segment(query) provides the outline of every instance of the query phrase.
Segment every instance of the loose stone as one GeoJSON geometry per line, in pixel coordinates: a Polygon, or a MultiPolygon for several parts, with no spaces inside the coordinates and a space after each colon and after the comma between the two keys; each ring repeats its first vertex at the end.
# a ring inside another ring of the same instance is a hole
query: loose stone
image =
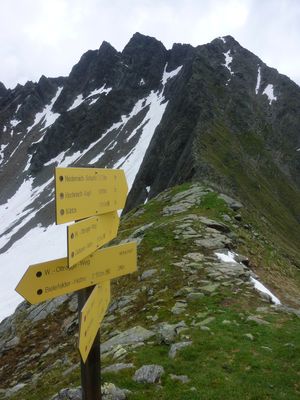
{"type": "Polygon", "coordinates": [[[153,365],[155,364],[151,365],[145,365],[140,368],[136,371],[134,375],[133,380],[140,383],[159,383],[161,377],[165,372],[163,367],[159,365],[153,365]]]}

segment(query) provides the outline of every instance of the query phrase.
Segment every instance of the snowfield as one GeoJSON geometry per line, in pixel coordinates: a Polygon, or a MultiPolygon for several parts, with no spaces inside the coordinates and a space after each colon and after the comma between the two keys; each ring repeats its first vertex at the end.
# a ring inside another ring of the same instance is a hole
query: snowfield
{"type": "MultiPolygon", "coordinates": [[[[53,224],[47,227],[38,226],[30,230],[27,234],[17,241],[13,245],[8,251],[1,255],[0,280],[0,320],[11,314],[22,299],[14,290],[29,265],[67,256],[66,224],[57,226],[53,224]]],[[[130,190],[156,128],[161,121],[168,103],[165,99],[164,94],[165,85],[181,71],[181,66],[170,72],[166,72],[166,65],[161,79],[162,89],[156,92],[152,91],[148,96],[137,101],[131,112],[126,116],[122,116],[120,121],[112,125],[98,140],[91,144],[84,150],[73,153],[66,151],[49,161],[46,165],[66,167],[79,160],[90,151],[106,137],[108,133],[120,127],[124,127],[129,120],[143,109],[147,109],[145,116],[139,125],[126,140],[130,141],[136,134],[137,130],[141,131],[137,144],[133,147],[127,155],[121,158],[115,163],[114,168],[120,168],[124,169],[128,184],[130,190]]],[[[29,178],[22,183],[14,195],[4,204],[0,205],[1,226],[0,235],[0,250],[20,228],[33,218],[38,210],[33,209],[32,202],[46,189],[51,190],[54,200],[54,178],[39,187],[33,189],[33,179],[29,178]],[[4,232],[11,226],[13,230],[9,233],[4,232]]],[[[56,94],[48,106],[40,113],[35,116],[34,124],[27,129],[28,133],[36,124],[41,123],[44,131],[55,122],[59,115],[52,112],[53,105],[61,92],[62,88],[59,88],[56,94]]],[[[94,100],[103,94],[107,95],[112,89],[103,87],[92,92],[85,99],[81,93],[76,98],[69,110],[73,110],[86,100],[94,100]]],[[[115,139],[97,156],[90,160],[90,165],[99,160],[106,150],[116,145],[115,139]]],[[[0,151],[3,155],[3,146],[0,151]]],[[[28,161],[26,169],[30,166],[28,161]]]]}

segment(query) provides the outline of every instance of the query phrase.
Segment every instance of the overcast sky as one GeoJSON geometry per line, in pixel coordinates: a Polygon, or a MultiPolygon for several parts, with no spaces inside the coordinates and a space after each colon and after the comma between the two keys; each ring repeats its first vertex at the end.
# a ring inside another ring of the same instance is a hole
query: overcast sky
{"type": "Polygon", "coordinates": [[[174,42],[181,43],[189,43],[195,46],[209,42],[217,37],[230,34],[245,47],[257,55],[270,66],[289,76],[300,85],[300,0],[84,0],[0,0],[0,13],[1,17],[0,30],[0,80],[8,87],[13,87],[18,83],[24,84],[28,80],[37,81],[41,75],[51,76],[68,75],[72,67],[86,50],[98,48],[104,39],[109,42],[120,52],[134,33],[138,32],[155,37],[163,42],[166,47],[170,48],[174,42]]]}

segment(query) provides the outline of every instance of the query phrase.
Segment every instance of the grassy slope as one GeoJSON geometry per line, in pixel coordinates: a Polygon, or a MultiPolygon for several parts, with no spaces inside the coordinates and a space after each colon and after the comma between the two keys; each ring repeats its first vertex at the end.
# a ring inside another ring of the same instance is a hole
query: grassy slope
{"type": "Polygon", "coordinates": [[[267,278],[268,274],[278,275],[277,286],[279,286],[281,277],[290,277],[299,283],[299,277],[300,263],[299,259],[300,237],[300,226],[298,220],[300,213],[300,192],[288,182],[286,178],[273,161],[271,152],[266,151],[262,138],[253,132],[233,135],[223,124],[215,124],[213,128],[201,138],[201,145],[195,148],[196,154],[214,167],[218,175],[225,177],[226,183],[232,187],[232,191],[236,192],[246,207],[243,214],[253,230],[260,234],[260,242],[251,242],[253,237],[251,233],[242,236],[248,239],[245,251],[252,249],[252,258],[257,267],[263,265],[261,273],[267,278]],[[200,150],[205,146],[205,151],[200,150]]]}
{"type": "MultiPolygon", "coordinates": [[[[154,339],[144,346],[128,351],[121,362],[133,362],[136,368],[113,374],[104,374],[103,380],[132,391],[131,399],[200,399],[299,399],[300,393],[299,337],[300,319],[295,316],[274,310],[256,294],[255,290],[243,286],[242,290],[223,285],[213,296],[206,296],[188,305],[184,313],[176,316],[169,311],[175,303],[174,293],[185,285],[194,284],[207,278],[204,268],[198,268],[193,282],[173,263],[180,261],[187,252],[199,251],[191,240],[175,238],[174,232],[180,223],[180,219],[187,214],[203,215],[220,221],[224,213],[231,217],[230,228],[237,237],[244,239],[235,241],[250,256],[250,260],[254,265],[258,254],[252,254],[253,249],[260,249],[262,254],[260,268],[261,272],[270,269],[274,259],[292,271],[287,277],[299,289],[300,285],[292,277],[295,272],[289,262],[285,263],[285,248],[277,247],[277,253],[266,260],[265,254],[270,252],[260,237],[252,237],[250,231],[242,226],[247,222],[248,211],[243,211],[243,223],[238,225],[234,219],[234,213],[214,192],[205,196],[200,204],[180,214],[163,217],[160,210],[169,203],[170,196],[187,189],[189,184],[170,190],[169,197],[153,200],[123,218],[118,239],[126,238],[139,227],[149,223],[155,222],[145,233],[138,250],[139,274],[150,268],[157,268],[158,274],[147,280],[139,282],[137,273],[113,282],[113,298],[131,293],[139,287],[138,296],[127,313],[115,312],[115,320],[111,323],[104,323],[102,331],[102,341],[106,340],[111,332],[117,329],[121,331],[137,325],[152,329],[157,323],[165,321],[172,323],[184,320],[188,326],[188,330],[182,332],[176,340],[192,340],[193,345],[180,351],[174,361],[168,357],[169,346],[159,343],[154,339]],[[160,385],[140,384],[131,380],[135,370],[143,364],[157,364],[164,366],[165,372],[160,385]],[[259,325],[252,321],[246,321],[249,315],[256,314],[259,306],[267,307],[267,312],[261,316],[271,325],[259,325]],[[209,316],[216,317],[209,325],[210,330],[203,331],[194,324],[209,316]],[[191,381],[185,384],[171,381],[170,374],[187,375],[191,381]],[[159,318],[155,323],[149,318],[155,315],[159,318]],[[244,337],[249,333],[253,334],[254,340],[244,337]],[[156,247],[163,247],[163,251],[152,251],[156,247]]],[[[8,362],[12,364],[18,359],[35,354],[37,343],[48,341],[51,347],[60,343],[67,343],[64,349],[53,355],[28,359],[22,369],[24,374],[41,372],[42,376],[35,385],[30,384],[11,399],[35,400],[48,399],[61,388],[80,385],[79,367],[69,374],[63,374],[67,367],[57,360],[67,355],[70,361],[75,363],[79,360],[76,351],[76,337],[63,335],[59,326],[68,313],[64,306],[60,313],[32,326],[18,328],[22,340],[17,353],[6,354],[2,360],[0,366],[8,362]]],[[[264,224],[258,217],[255,228],[266,235],[263,239],[272,242],[274,233],[268,237],[264,224]]],[[[204,228],[196,221],[192,228],[201,232],[204,228]]],[[[102,365],[107,365],[119,361],[106,358],[102,365]]]]}

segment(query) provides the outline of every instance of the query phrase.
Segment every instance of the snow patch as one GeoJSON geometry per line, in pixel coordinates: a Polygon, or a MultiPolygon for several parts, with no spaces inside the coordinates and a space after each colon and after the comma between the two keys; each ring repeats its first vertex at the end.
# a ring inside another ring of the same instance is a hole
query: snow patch
{"type": "Polygon", "coordinates": [[[105,154],[104,152],[100,152],[99,154],[92,159],[89,163],[89,165],[91,165],[99,161],[104,154],[105,154]]]}
{"type": "Polygon", "coordinates": [[[3,246],[11,239],[12,233],[4,234],[5,231],[16,223],[21,216],[27,215],[27,209],[31,208],[30,206],[34,201],[55,178],[52,178],[42,185],[37,187],[33,187],[34,180],[32,178],[23,181],[19,188],[13,196],[7,200],[8,201],[0,206],[1,223],[0,230],[0,248],[3,246]]]}
{"type": "Polygon", "coordinates": [[[4,158],[4,152],[5,148],[9,145],[8,144],[4,145],[2,144],[0,147],[0,162],[1,164],[4,158]]]}
{"type": "Polygon", "coordinates": [[[46,105],[43,111],[36,114],[34,122],[31,126],[27,128],[27,133],[31,131],[33,127],[40,123],[42,123],[43,124],[42,129],[44,130],[46,129],[53,124],[60,115],[59,113],[54,113],[52,112],[52,108],[54,104],[58,98],[63,88],[64,87],[59,87],[57,90],[56,94],[51,101],[50,104],[46,105]]]}
{"type": "Polygon", "coordinates": [[[264,90],[262,94],[263,94],[267,95],[269,102],[270,105],[272,102],[272,101],[276,101],[277,99],[277,98],[274,94],[274,88],[272,84],[268,84],[264,90]]]}
{"type": "Polygon", "coordinates": [[[168,103],[168,102],[163,103],[164,99],[162,94],[158,92],[151,91],[145,102],[145,106],[150,106],[147,113],[140,125],[144,125],[143,129],[138,142],[135,147],[130,153],[124,161],[122,160],[118,161],[114,166],[114,168],[124,168],[129,188],[131,188],[137,173],[143,160],[146,151],[148,147],[153,136],[154,132],[156,128],[160,122],[168,103]]]}
{"type": "Polygon", "coordinates": [[[84,100],[84,99],[82,94],[79,94],[76,98],[73,103],[67,110],[68,111],[70,111],[78,107],[84,100]]]}
{"type": "Polygon", "coordinates": [[[52,225],[46,228],[38,226],[28,232],[24,237],[19,240],[5,253],[1,255],[0,282],[1,282],[0,301],[0,321],[8,315],[13,313],[18,304],[24,300],[18,293],[13,290],[17,285],[22,276],[25,272],[29,265],[35,264],[41,262],[47,261],[54,258],[53,255],[58,258],[66,256],[67,242],[66,225],[52,225]]]}
{"type": "Polygon", "coordinates": [[[89,95],[84,98],[82,94],[79,94],[76,98],[71,106],[67,111],[69,111],[76,108],[86,100],[90,100],[89,105],[90,105],[94,104],[98,99],[99,96],[104,93],[106,95],[113,89],[111,88],[105,88],[106,84],[104,84],[101,88],[93,90],[89,95]],[[93,99],[92,98],[96,96],[98,96],[97,98],[93,99]]]}
{"type": "Polygon", "coordinates": [[[13,156],[20,147],[23,142],[23,140],[21,140],[17,145],[13,151],[9,156],[4,164],[4,165],[8,163],[8,162],[13,156]]]}
{"type": "Polygon", "coordinates": [[[182,68],[182,66],[177,67],[175,70],[168,72],[166,72],[167,66],[168,65],[167,63],[164,69],[162,80],[161,80],[163,85],[165,86],[165,85],[169,79],[171,79],[177,75],[180,71],[182,68]]]}
{"type": "Polygon", "coordinates": [[[270,296],[273,303],[278,305],[281,304],[280,300],[274,295],[270,292],[270,290],[266,288],[263,284],[256,279],[250,276],[251,282],[253,282],[255,289],[263,293],[265,293],[270,296]]]}
{"type": "Polygon", "coordinates": [[[261,68],[259,65],[258,69],[257,80],[255,91],[257,95],[260,87],[261,81],[261,68]]]}
{"type": "Polygon", "coordinates": [[[105,88],[106,84],[104,84],[101,88],[97,89],[96,89],[89,94],[86,98],[89,99],[87,98],[102,94],[103,93],[107,94],[106,95],[113,89],[111,88],[105,88]]]}
{"type": "Polygon", "coordinates": [[[21,105],[20,103],[17,107],[17,108],[15,112],[15,114],[17,114],[21,106],[21,105]]]}
{"type": "Polygon", "coordinates": [[[220,40],[225,44],[226,44],[226,39],[223,37],[219,37],[220,40]]]}
{"type": "Polygon", "coordinates": [[[151,187],[150,186],[146,186],[147,196],[144,202],[145,205],[148,201],[149,199],[149,195],[148,197],[150,190],[151,187]]]}
{"type": "Polygon", "coordinates": [[[139,86],[141,86],[145,85],[145,82],[143,78],[142,77],[139,83],[139,86]]]}
{"type": "Polygon", "coordinates": [[[225,63],[223,64],[222,65],[226,67],[229,71],[232,76],[234,74],[232,70],[231,69],[230,64],[231,64],[233,59],[231,55],[230,54],[231,50],[229,50],[225,53],[223,53],[223,54],[225,58],[225,63]]]}
{"type": "MultiPolygon", "coordinates": [[[[280,300],[274,295],[270,292],[270,290],[266,288],[263,284],[256,279],[252,277],[250,277],[250,281],[254,284],[255,289],[261,292],[268,294],[274,304],[281,304],[280,300]]],[[[223,253],[215,253],[219,260],[225,262],[238,264],[235,259],[236,253],[228,251],[227,254],[223,253]]]]}
{"type": "Polygon", "coordinates": [[[43,165],[48,166],[54,164],[59,165],[59,167],[67,167],[71,164],[78,160],[82,156],[82,152],[78,151],[72,154],[73,155],[68,155],[66,154],[70,151],[69,150],[61,152],[59,155],[58,155],[43,165]]]}
{"type": "Polygon", "coordinates": [[[227,254],[221,253],[215,253],[219,260],[224,262],[237,263],[235,260],[235,258],[236,254],[232,252],[228,251],[227,254]]]}
{"type": "Polygon", "coordinates": [[[22,121],[15,119],[14,119],[10,121],[10,125],[13,127],[15,127],[22,121]]]}

